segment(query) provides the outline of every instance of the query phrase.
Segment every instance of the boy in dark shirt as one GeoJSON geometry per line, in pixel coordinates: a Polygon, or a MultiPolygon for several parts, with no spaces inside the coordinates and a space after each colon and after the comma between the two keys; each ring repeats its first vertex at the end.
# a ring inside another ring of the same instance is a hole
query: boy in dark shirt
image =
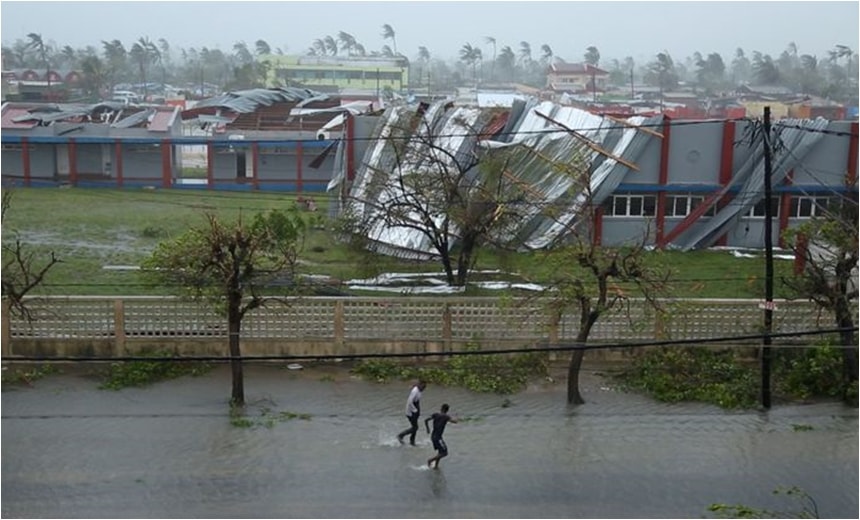
{"type": "Polygon", "coordinates": [[[433,427],[431,437],[434,449],[437,449],[437,455],[427,460],[428,466],[433,467],[435,461],[435,468],[438,468],[440,460],[448,455],[448,449],[442,437],[444,432],[445,427],[448,422],[455,423],[459,422],[448,414],[449,408],[449,404],[442,404],[440,412],[434,413],[425,420],[425,427],[428,433],[430,433],[429,421],[433,420],[433,427]]]}

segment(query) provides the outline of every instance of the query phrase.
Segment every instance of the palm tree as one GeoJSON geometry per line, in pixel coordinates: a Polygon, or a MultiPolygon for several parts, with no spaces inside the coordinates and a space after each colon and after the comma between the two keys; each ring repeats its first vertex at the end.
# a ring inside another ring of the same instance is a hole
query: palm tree
{"type": "Polygon", "coordinates": [[[477,63],[481,60],[482,54],[479,48],[473,46],[469,43],[465,43],[459,52],[460,59],[464,64],[472,66],[473,72],[473,79],[477,85],[476,67],[477,63]]]}
{"type": "Polygon", "coordinates": [[[262,39],[260,39],[255,42],[255,51],[258,56],[267,55],[271,54],[271,48],[267,42],[262,39]]]}
{"type": "Polygon", "coordinates": [[[71,46],[67,45],[61,49],[60,54],[63,63],[73,69],[77,58],[76,52],[71,46]]]}
{"type": "Polygon", "coordinates": [[[516,63],[516,55],[510,46],[504,46],[498,56],[497,60],[501,69],[508,72],[508,81],[513,81],[514,71],[516,63]]]}
{"type": "Polygon", "coordinates": [[[493,48],[493,52],[491,66],[491,75],[490,82],[495,81],[495,64],[497,56],[496,47],[497,43],[495,38],[491,36],[485,36],[485,43],[491,44],[493,48]]]}
{"type": "Polygon", "coordinates": [[[756,80],[759,85],[774,85],[779,83],[780,77],[779,71],[770,55],[764,55],[756,50],[753,54],[753,74],[756,80]]]}
{"type": "Polygon", "coordinates": [[[380,55],[384,57],[389,57],[389,58],[394,56],[394,53],[391,48],[387,45],[383,45],[379,54],[380,55]]]}
{"type": "Polygon", "coordinates": [[[140,71],[141,81],[143,85],[144,93],[144,101],[148,96],[148,89],[146,77],[146,67],[152,61],[160,61],[160,53],[158,49],[148,37],[141,37],[132,47],[129,53],[130,58],[137,63],[140,71]]]}
{"type": "Polygon", "coordinates": [[[525,64],[531,63],[532,58],[532,54],[531,47],[529,43],[525,41],[520,41],[520,51],[519,53],[521,61],[525,64]]]}
{"type": "Polygon", "coordinates": [[[324,56],[327,52],[325,42],[321,39],[318,38],[313,41],[312,46],[309,50],[309,54],[314,55],[319,55],[324,56]]]}
{"type": "Polygon", "coordinates": [[[82,84],[86,94],[94,98],[100,98],[107,83],[108,77],[104,64],[97,56],[88,56],[82,60],[81,67],[83,78],[82,84]]]}
{"type": "Polygon", "coordinates": [[[127,52],[121,41],[115,39],[111,41],[102,41],[103,48],[106,65],[107,76],[112,85],[114,83],[117,75],[126,65],[127,52]]]}
{"type": "Polygon", "coordinates": [[[338,53],[338,46],[336,40],[332,36],[328,35],[324,37],[323,41],[326,51],[332,55],[332,56],[336,56],[338,53]]]}
{"type": "Polygon", "coordinates": [[[584,59],[586,63],[596,67],[598,66],[600,58],[600,54],[598,50],[595,46],[590,46],[586,48],[586,52],[584,55],[584,59]]]}
{"type": "Polygon", "coordinates": [[[341,43],[341,48],[346,50],[348,56],[352,56],[352,49],[356,46],[356,41],[355,37],[350,34],[343,31],[338,32],[337,40],[341,43]]]}
{"type": "Polygon", "coordinates": [[[50,94],[51,86],[51,76],[50,65],[47,54],[48,49],[43,40],[41,34],[34,33],[30,33],[26,36],[31,40],[26,47],[34,49],[41,60],[46,70],[47,86],[48,95],[50,94]]]}
{"type": "Polygon", "coordinates": [[[382,31],[382,36],[384,40],[388,40],[388,39],[392,40],[393,52],[396,56],[397,52],[397,48],[396,43],[395,32],[392,27],[392,26],[388,24],[384,24],[382,27],[383,33],[382,31]]]}
{"type": "Polygon", "coordinates": [[[554,54],[551,48],[548,44],[543,44],[541,47],[542,54],[541,56],[541,60],[544,65],[549,65],[552,63],[552,59],[554,54]]]}
{"type": "Polygon", "coordinates": [[[241,42],[236,42],[233,46],[234,53],[236,57],[240,64],[246,64],[250,63],[254,61],[254,59],[248,48],[247,44],[243,41],[239,41],[241,42]]]}
{"type": "Polygon", "coordinates": [[[364,46],[360,43],[356,42],[354,45],[355,53],[356,56],[366,56],[367,52],[364,46]]]}

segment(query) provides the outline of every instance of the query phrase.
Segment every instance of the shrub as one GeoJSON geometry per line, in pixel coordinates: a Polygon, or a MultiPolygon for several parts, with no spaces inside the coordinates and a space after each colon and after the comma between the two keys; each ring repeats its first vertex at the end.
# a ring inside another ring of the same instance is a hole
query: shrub
{"type": "MultiPolygon", "coordinates": [[[[199,376],[211,370],[211,365],[204,363],[154,360],[152,361],[128,361],[111,363],[110,367],[104,375],[104,380],[99,388],[104,389],[118,390],[123,388],[137,386],[145,386],[158,381],[177,378],[186,375],[199,376]]],[[[148,357],[170,357],[171,353],[164,351],[158,351],[142,355],[148,357]]]]}
{"type": "MultiPolygon", "coordinates": [[[[531,377],[547,376],[547,356],[541,353],[528,353],[524,354],[464,355],[453,356],[451,360],[438,366],[428,367],[405,366],[390,360],[362,360],[352,371],[366,379],[381,382],[420,378],[430,383],[448,386],[461,386],[477,392],[491,392],[501,394],[511,394],[523,389],[531,377]]],[[[475,352],[479,350],[476,346],[470,346],[465,350],[475,352]]]]}

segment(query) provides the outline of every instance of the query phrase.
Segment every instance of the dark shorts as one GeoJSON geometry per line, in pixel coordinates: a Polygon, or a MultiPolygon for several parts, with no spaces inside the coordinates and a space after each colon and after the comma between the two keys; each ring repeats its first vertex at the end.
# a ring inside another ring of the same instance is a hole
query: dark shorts
{"type": "Polygon", "coordinates": [[[442,455],[448,455],[448,449],[446,444],[442,438],[436,439],[432,439],[433,447],[442,455]]]}

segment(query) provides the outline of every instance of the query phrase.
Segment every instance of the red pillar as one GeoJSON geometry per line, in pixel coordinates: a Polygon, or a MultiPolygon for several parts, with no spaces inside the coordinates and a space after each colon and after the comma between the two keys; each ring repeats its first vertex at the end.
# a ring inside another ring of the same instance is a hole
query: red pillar
{"type": "Polygon", "coordinates": [[[161,143],[162,171],[162,184],[163,188],[170,188],[172,183],[171,153],[170,140],[164,139],[161,143]]]}
{"type": "Polygon", "coordinates": [[[794,263],[793,264],[794,274],[797,275],[801,274],[805,268],[805,262],[808,244],[808,241],[806,236],[802,234],[798,234],[796,239],[794,263]]]}
{"type": "Polygon", "coordinates": [[[297,193],[301,194],[303,190],[303,174],[302,170],[303,160],[303,145],[302,141],[298,141],[296,146],[297,160],[296,158],[297,164],[296,165],[297,169],[296,186],[297,193]]]}
{"type": "Polygon", "coordinates": [[[77,184],[77,176],[76,155],[77,157],[76,143],[74,139],[69,139],[68,148],[69,172],[69,177],[71,185],[76,186],[77,184]]]}
{"type": "Polygon", "coordinates": [[[666,196],[665,187],[668,183],[668,170],[671,124],[671,119],[664,115],[663,126],[662,128],[663,136],[661,144],[661,158],[658,182],[661,188],[657,197],[656,220],[656,243],[662,243],[665,227],[665,216],[666,196]]]}
{"type": "Polygon", "coordinates": [[[122,147],[120,139],[116,139],[114,144],[115,166],[116,175],[118,188],[122,188],[124,180],[123,177],[123,164],[122,147]]]}
{"type": "Polygon", "coordinates": [[[259,189],[259,175],[258,168],[259,146],[258,142],[253,142],[251,145],[252,177],[252,186],[255,191],[259,189]]]}
{"type": "Polygon", "coordinates": [[[213,144],[211,141],[207,143],[207,189],[214,189],[214,151],[213,144]]]}
{"type": "MultiPolygon", "coordinates": [[[[789,226],[789,216],[791,197],[790,193],[784,191],[780,196],[779,210],[778,245],[779,247],[784,248],[785,244],[783,233],[789,226]]],[[[794,171],[790,170],[785,179],[785,185],[788,186],[792,185],[793,179],[794,171]]]]}
{"type": "MultiPolygon", "coordinates": [[[[721,147],[721,160],[719,174],[719,184],[724,187],[730,183],[733,175],[734,147],[734,143],[736,131],[736,125],[735,121],[725,121],[723,124],[723,131],[721,147]]],[[[730,195],[726,195],[717,202],[717,208],[721,209],[729,203],[730,199],[730,195]]],[[[727,235],[723,234],[717,240],[716,245],[723,246],[727,245],[727,235]]]]}
{"type": "Polygon", "coordinates": [[[22,161],[23,171],[24,185],[29,187],[31,183],[31,170],[30,147],[27,137],[22,137],[21,141],[22,149],[22,161]]]}

